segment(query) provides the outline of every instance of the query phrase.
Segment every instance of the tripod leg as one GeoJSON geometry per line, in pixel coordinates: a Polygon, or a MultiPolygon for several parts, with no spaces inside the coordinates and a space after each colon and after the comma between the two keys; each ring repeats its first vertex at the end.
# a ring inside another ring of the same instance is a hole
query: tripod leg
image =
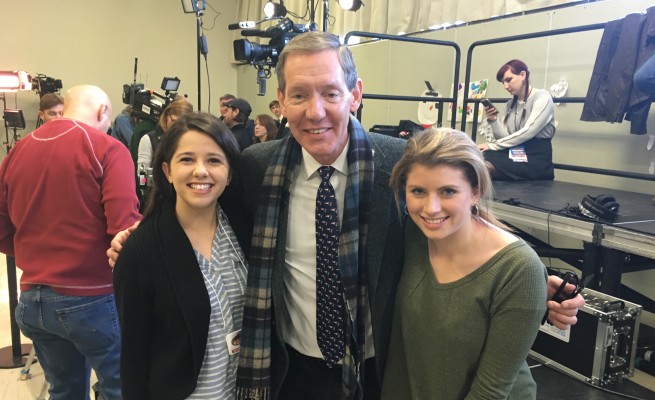
{"type": "Polygon", "coordinates": [[[29,374],[31,366],[33,363],[36,355],[35,353],[35,349],[33,346],[24,367],[21,371],[20,380],[24,381],[31,378],[31,375],[29,374]]]}

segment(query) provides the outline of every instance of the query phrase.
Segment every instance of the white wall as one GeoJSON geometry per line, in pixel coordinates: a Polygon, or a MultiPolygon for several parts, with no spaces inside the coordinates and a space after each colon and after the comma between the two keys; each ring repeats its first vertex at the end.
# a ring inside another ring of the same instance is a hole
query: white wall
{"type": "MultiPolygon", "coordinates": [[[[179,92],[187,94],[197,110],[196,18],[194,14],[184,14],[180,0],[38,0],[27,2],[11,0],[0,0],[0,25],[2,29],[0,44],[0,70],[25,70],[35,76],[39,72],[63,81],[64,90],[78,84],[96,84],[110,95],[115,115],[123,106],[121,98],[123,84],[133,82],[134,58],[139,58],[137,81],[161,93],[160,87],[163,76],[178,76],[181,80],[179,92]]],[[[226,26],[236,20],[236,1],[208,0],[219,15],[209,7],[203,19],[205,28],[216,27],[205,32],[209,50],[208,58],[212,100],[211,111],[218,112],[218,97],[225,92],[237,93],[236,69],[232,63],[232,34],[226,26]]],[[[23,110],[28,126],[23,135],[34,129],[38,110],[38,95],[34,92],[23,92],[8,96],[7,108],[17,107],[23,110]]],[[[206,67],[202,60],[202,110],[207,111],[209,96],[206,67]]],[[[4,143],[4,129],[0,134],[4,143]]],[[[0,159],[5,154],[0,149],[0,159]]]]}

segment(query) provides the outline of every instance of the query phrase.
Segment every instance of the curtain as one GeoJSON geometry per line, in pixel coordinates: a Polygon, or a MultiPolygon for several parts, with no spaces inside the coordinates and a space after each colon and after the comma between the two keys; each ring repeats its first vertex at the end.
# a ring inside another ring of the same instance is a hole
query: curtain
{"type": "MultiPolygon", "coordinates": [[[[370,32],[392,34],[417,32],[444,23],[467,22],[484,20],[492,17],[570,3],[589,2],[577,0],[411,0],[363,0],[364,4],[357,12],[344,11],[339,5],[337,0],[328,0],[329,20],[328,31],[342,36],[351,31],[356,30],[370,32]]],[[[268,0],[240,0],[238,11],[239,20],[263,20],[263,7],[268,0]]],[[[296,24],[309,21],[309,10],[310,0],[287,0],[283,2],[288,11],[305,18],[288,15],[296,24]]],[[[314,21],[318,24],[319,29],[323,29],[323,12],[325,0],[314,0],[316,12],[314,21]]]]}

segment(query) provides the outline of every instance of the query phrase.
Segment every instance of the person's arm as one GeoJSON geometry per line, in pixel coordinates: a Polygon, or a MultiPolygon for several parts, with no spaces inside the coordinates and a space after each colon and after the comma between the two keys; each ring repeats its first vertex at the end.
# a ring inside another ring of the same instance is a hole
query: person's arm
{"type": "Polygon", "coordinates": [[[5,174],[11,157],[11,153],[6,156],[0,168],[0,252],[14,256],[14,240],[15,228],[9,216],[8,208],[7,191],[5,187],[5,174]]]}
{"type": "Polygon", "coordinates": [[[121,258],[114,271],[113,279],[117,309],[119,317],[121,340],[121,352],[120,363],[122,395],[124,399],[146,399],[151,397],[148,389],[150,350],[153,324],[152,317],[152,292],[150,286],[152,280],[148,278],[144,268],[146,264],[134,246],[126,244],[121,258]]]}
{"type": "Polygon", "coordinates": [[[514,385],[516,378],[526,359],[539,328],[545,307],[546,294],[545,269],[537,255],[523,257],[513,257],[508,261],[516,263],[520,266],[508,267],[513,275],[490,296],[493,300],[490,310],[491,316],[489,328],[478,366],[469,392],[465,400],[507,398],[514,385]]]}
{"type": "Polygon", "coordinates": [[[113,236],[122,230],[125,229],[141,219],[139,212],[139,202],[135,190],[135,176],[134,169],[129,152],[123,145],[116,143],[109,147],[104,157],[103,164],[103,170],[101,186],[102,196],[102,202],[107,223],[107,234],[113,236]]]}
{"type": "Polygon", "coordinates": [[[530,114],[526,116],[526,120],[524,126],[515,132],[510,134],[502,123],[497,119],[490,123],[494,136],[496,140],[488,143],[489,150],[500,150],[510,148],[521,144],[535,137],[554,117],[554,107],[551,96],[546,93],[534,100],[534,103],[530,114]]]}
{"type": "Polygon", "coordinates": [[[106,252],[108,258],[108,262],[111,268],[114,268],[118,259],[119,254],[121,251],[123,246],[130,235],[138,226],[140,222],[138,220],[130,227],[117,233],[114,237],[111,242],[110,247],[106,252]]]}
{"type": "Polygon", "coordinates": [[[145,134],[141,139],[139,143],[137,157],[137,169],[141,167],[142,164],[145,164],[147,169],[151,166],[152,160],[152,144],[149,135],[145,134]]]}

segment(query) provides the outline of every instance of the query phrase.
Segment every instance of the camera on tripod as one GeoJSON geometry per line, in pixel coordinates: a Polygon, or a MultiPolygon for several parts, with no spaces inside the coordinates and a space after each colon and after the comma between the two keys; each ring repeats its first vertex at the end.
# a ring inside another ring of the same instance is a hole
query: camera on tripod
{"type": "Polygon", "coordinates": [[[123,103],[132,106],[134,116],[141,119],[147,119],[157,123],[162,112],[176,97],[180,82],[179,78],[164,77],[160,88],[166,92],[163,95],[153,90],[144,88],[143,83],[123,84],[123,93],[122,97],[123,103]]]}
{"type": "Polygon", "coordinates": [[[59,93],[60,89],[62,89],[62,80],[53,78],[47,76],[43,74],[38,74],[32,78],[32,89],[38,93],[41,98],[44,94],[55,93],[59,93]]]}
{"type": "Polygon", "coordinates": [[[287,43],[294,37],[298,35],[310,31],[308,27],[302,24],[295,24],[288,18],[284,18],[279,23],[264,30],[252,29],[245,29],[241,31],[241,36],[249,36],[270,38],[269,45],[263,45],[251,42],[247,39],[239,39],[234,41],[233,45],[235,60],[246,62],[252,65],[271,66],[276,66],[279,55],[287,43]]]}
{"type": "Polygon", "coordinates": [[[254,43],[246,39],[242,39],[234,40],[233,45],[235,60],[245,62],[256,67],[259,75],[257,79],[259,86],[258,96],[264,96],[266,92],[266,79],[270,78],[271,74],[271,67],[277,66],[278,58],[284,47],[294,37],[311,30],[315,30],[316,26],[313,23],[308,26],[301,24],[295,24],[288,18],[283,18],[279,23],[264,30],[252,29],[244,29],[240,32],[242,36],[250,36],[270,38],[269,44],[265,45],[254,43]]]}

